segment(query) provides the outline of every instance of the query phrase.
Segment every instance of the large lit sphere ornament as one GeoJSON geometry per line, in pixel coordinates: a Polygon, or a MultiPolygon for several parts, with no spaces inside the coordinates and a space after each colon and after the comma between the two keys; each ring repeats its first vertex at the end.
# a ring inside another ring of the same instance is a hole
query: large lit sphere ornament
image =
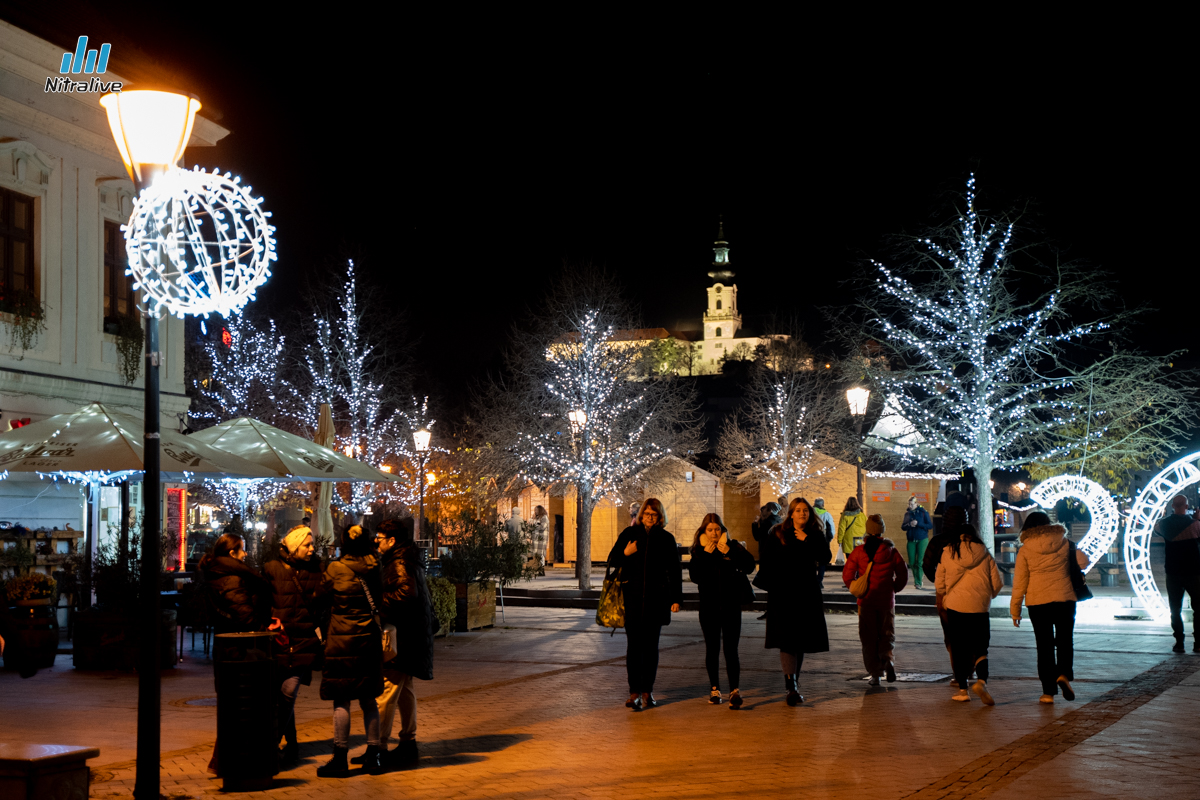
{"type": "Polygon", "coordinates": [[[138,196],[125,231],[130,275],[134,276],[134,288],[141,290],[149,311],[158,314],[161,308],[182,318],[186,314],[230,314],[241,310],[270,275],[270,263],[275,260],[274,226],[268,224],[269,212],[262,211],[261,198],[254,198],[231,174],[208,173],[198,168],[193,171],[173,169],[160,176],[138,196]]]}
{"type": "Polygon", "coordinates": [[[1052,508],[1060,499],[1071,498],[1079,500],[1087,507],[1092,521],[1088,531],[1078,544],[1078,548],[1087,555],[1089,562],[1084,572],[1088,572],[1110,548],[1117,537],[1120,521],[1117,504],[1108,491],[1092,480],[1078,476],[1061,475],[1044,480],[1030,491],[1030,499],[1044,508],[1052,508]]]}
{"type": "Polygon", "coordinates": [[[1150,545],[1155,525],[1167,512],[1171,500],[1189,486],[1200,482],[1200,451],[1189,455],[1169,465],[1154,477],[1136,499],[1127,525],[1124,550],[1127,571],[1135,592],[1149,615],[1156,621],[1165,621],[1170,615],[1153,576],[1150,560],[1150,545]]]}

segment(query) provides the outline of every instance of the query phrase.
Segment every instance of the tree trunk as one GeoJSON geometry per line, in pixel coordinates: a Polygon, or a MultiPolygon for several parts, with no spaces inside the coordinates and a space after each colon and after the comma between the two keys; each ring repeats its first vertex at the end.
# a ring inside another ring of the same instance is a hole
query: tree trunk
{"type": "Polygon", "coordinates": [[[980,537],[987,548],[994,555],[995,551],[994,540],[994,516],[992,512],[992,493],[990,482],[991,463],[977,465],[975,470],[978,490],[978,529],[980,537]]]}
{"type": "Polygon", "coordinates": [[[591,520],[594,503],[590,497],[590,492],[577,485],[577,531],[576,554],[576,570],[579,589],[587,591],[591,589],[590,577],[591,569],[591,520]]]}

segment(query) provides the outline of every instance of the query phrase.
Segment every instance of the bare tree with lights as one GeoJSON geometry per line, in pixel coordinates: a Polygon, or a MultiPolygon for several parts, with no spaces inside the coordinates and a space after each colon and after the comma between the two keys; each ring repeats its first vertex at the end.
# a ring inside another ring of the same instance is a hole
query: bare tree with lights
{"type": "Polygon", "coordinates": [[[539,334],[516,337],[519,344],[508,359],[514,382],[505,388],[506,398],[489,410],[497,439],[506,433],[496,428],[512,427],[507,451],[513,455],[515,471],[544,486],[560,481],[574,485],[577,495],[577,573],[580,589],[590,589],[592,511],[605,498],[616,498],[640,472],[672,453],[686,458],[688,451],[699,449],[699,421],[689,383],[654,370],[653,352],[646,344],[629,338],[626,332],[640,327],[612,283],[600,273],[583,270],[566,274],[538,317],[547,321],[539,334]]]}
{"type": "Polygon", "coordinates": [[[221,323],[213,320],[203,341],[203,358],[209,368],[193,381],[197,399],[190,416],[214,424],[247,415],[273,424],[280,416],[279,399],[291,390],[289,384],[281,375],[280,367],[285,357],[285,337],[279,334],[273,319],[259,325],[242,314],[231,314],[221,323]]]}

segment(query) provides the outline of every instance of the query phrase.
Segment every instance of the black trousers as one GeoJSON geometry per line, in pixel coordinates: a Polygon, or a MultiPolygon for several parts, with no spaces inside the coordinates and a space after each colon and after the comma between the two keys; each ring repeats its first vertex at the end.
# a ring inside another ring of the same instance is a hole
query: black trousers
{"type": "Polygon", "coordinates": [[[1173,576],[1168,574],[1166,578],[1172,630],[1176,639],[1182,641],[1184,636],[1184,626],[1182,616],[1182,606],[1183,596],[1185,592],[1190,596],[1193,613],[1193,637],[1200,642],[1200,636],[1196,636],[1200,630],[1200,576],[1173,576]]]}
{"type": "Polygon", "coordinates": [[[1037,667],[1043,693],[1053,696],[1058,693],[1057,678],[1061,675],[1073,681],[1073,631],[1076,608],[1076,601],[1064,601],[1028,606],[1029,617],[1034,630],[1037,650],[1037,667]]]}
{"type": "Polygon", "coordinates": [[[648,693],[653,691],[659,658],[659,640],[662,626],[658,624],[651,624],[641,620],[627,620],[625,630],[627,638],[627,673],[630,693],[648,693]]]}
{"type": "Polygon", "coordinates": [[[990,639],[990,619],[988,613],[965,613],[946,608],[946,631],[950,644],[953,669],[960,688],[966,689],[973,669],[979,680],[987,681],[989,675],[987,658],[990,639]]]}
{"type": "Polygon", "coordinates": [[[742,619],[740,608],[710,610],[706,611],[702,606],[699,619],[705,641],[706,651],[706,666],[711,687],[719,687],[719,657],[723,636],[726,667],[730,690],[740,688],[740,662],[738,652],[742,619]]]}

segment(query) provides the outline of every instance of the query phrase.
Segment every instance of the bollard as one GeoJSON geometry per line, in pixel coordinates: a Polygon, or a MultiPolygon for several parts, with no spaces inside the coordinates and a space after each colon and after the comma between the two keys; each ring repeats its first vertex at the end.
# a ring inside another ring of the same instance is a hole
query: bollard
{"type": "Polygon", "coordinates": [[[1118,585],[1118,579],[1120,570],[1119,565],[1119,551],[1117,543],[1115,541],[1102,558],[1099,564],[1101,584],[1102,587],[1113,587],[1118,585]]]}
{"type": "Polygon", "coordinates": [[[1018,547],[1018,541],[1008,541],[1000,543],[1000,557],[997,564],[1002,567],[1000,570],[1004,585],[1010,587],[1013,585],[1013,573],[1015,568],[1016,554],[1018,547]]]}
{"type": "Polygon", "coordinates": [[[213,654],[217,701],[218,768],[226,791],[252,791],[270,788],[278,767],[277,697],[281,696],[274,657],[274,632],[217,634],[214,638],[213,654]]]}

